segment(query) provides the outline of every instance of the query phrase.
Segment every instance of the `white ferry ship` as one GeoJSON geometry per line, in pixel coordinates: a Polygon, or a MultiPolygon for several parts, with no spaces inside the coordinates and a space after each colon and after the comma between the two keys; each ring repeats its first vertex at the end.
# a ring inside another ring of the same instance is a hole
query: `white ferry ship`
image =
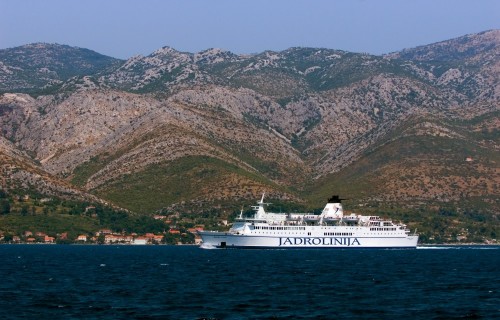
{"type": "Polygon", "coordinates": [[[210,231],[198,231],[202,239],[201,248],[338,248],[416,248],[419,236],[415,234],[410,235],[410,231],[405,224],[397,224],[389,220],[382,219],[378,216],[366,216],[353,213],[349,215],[344,215],[341,200],[338,196],[331,197],[320,215],[304,213],[292,213],[288,214],[265,212],[264,193],[257,206],[253,206],[254,213],[253,217],[245,218],[242,213],[235,221],[229,231],[224,232],[210,231]]]}

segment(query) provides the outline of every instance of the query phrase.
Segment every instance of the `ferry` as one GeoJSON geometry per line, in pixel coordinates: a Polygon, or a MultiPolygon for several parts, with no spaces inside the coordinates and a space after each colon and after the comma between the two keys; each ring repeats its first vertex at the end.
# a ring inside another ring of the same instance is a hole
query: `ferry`
{"type": "Polygon", "coordinates": [[[252,206],[254,212],[252,217],[243,217],[243,209],[228,231],[223,232],[215,231],[197,231],[202,239],[201,248],[272,248],[276,249],[323,248],[353,249],[360,248],[417,248],[418,234],[412,234],[405,224],[397,223],[376,216],[355,214],[344,215],[343,207],[341,203],[342,199],[335,195],[331,197],[321,213],[317,215],[310,213],[279,213],[265,212],[264,193],[256,206],[252,206]]]}

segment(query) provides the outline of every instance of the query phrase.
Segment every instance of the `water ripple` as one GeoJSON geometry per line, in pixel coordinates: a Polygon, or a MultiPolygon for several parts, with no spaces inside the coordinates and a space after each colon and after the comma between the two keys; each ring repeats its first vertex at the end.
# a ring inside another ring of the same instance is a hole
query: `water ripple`
{"type": "Polygon", "coordinates": [[[151,246],[146,247],[80,246],[44,246],[2,245],[0,249],[0,318],[133,319],[376,319],[403,317],[415,319],[490,319],[500,314],[500,280],[498,269],[500,262],[499,247],[468,247],[440,246],[418,247],[422,250],[204,250],[194,247],[151,246]]]}

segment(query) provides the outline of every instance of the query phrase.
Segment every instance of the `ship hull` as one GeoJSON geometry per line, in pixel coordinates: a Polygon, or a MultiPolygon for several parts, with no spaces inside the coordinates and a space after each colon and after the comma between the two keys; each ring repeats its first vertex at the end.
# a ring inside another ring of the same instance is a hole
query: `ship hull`
{"type": "Polygon", "coordinates": [[[416,248],[418,240],[418,236],[385,237],[381,236],[351,236],[341,237],[286,235],[271,235],[267,236],[257,235],[245,235],[220,232],[203,231],[199,233],[203,241],[202,248],[250,248],[296,249],[319,248],[341,249],[396,248],[416,248]]]}

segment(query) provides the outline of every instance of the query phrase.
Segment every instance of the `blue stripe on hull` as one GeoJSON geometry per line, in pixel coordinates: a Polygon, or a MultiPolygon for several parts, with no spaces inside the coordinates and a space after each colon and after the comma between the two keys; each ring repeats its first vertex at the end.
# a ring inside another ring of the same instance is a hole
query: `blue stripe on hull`
{"type": "Polygon", "coordinates": [[[357,247],[351,246],[347,247],[337,246],[326,246],[322,247],[318,246],[296,247],[280,247],[258,246],[236,246],[230,245],[228,246],[216,246],[216,248],[223,249],[276,249],[280,250],[307,249],[334,249],[338,250],[343,249],[355,250],[372,249],[400,249],[416,249],[416,246],[400,247],[363,247],[355,246],[357,247]]]}

